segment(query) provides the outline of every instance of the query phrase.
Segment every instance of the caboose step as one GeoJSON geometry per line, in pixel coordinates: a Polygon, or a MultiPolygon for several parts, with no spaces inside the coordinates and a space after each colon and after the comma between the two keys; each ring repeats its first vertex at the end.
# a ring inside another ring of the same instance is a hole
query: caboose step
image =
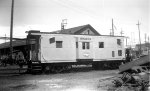
{"type": "Polygon", "coordinates": [[[42,68],[41,63],[38,61],[32,61],[30,65],[29,66],[29,72],[35,74],[33,73],[37,73],[41,72],[42,68]]]}

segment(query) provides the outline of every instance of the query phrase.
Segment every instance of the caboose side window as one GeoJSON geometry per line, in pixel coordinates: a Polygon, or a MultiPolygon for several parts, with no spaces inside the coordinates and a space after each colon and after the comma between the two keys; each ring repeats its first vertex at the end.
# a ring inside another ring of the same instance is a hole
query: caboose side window
{"type": "Polygon", "coordinates": [[[121,39],[117,39],[117,44],[120,45],[121,45],[121,39]]]}
{"type": "Polygon", "coordinates": [[[55,37],[53,37],[49,39],[50,44],[55,42],[55,37]]]}
{"type": "Polygon", "coordinates": [[[88,42],[82,42],[82,49],[90,49],[90,43],[88,42]]]}
{"type": "Polygon", "coordinates": [[[122,56],[122,50],[118,50],[118,56],[122,56]]]}
{"type": "Polygon", "coordinates": [[[56,41],[56,48],[62,48],[62,41],[56,41]]]}
{"type": "Polygon", "coordinates": [[[87,42],[87,49],[90,49],[90,44],[91,43],[87,42]]]}
{"type": "Polygon", "coordinates": [[[78,48],[78,42],[76,42],[76,48],[78,48]]]}
{"type": "Polygon", "coordinates": [[[115,57],[115,51],[112,51],[112,57],[115,57]]]}
{"type": "Polygon", "coordinates": [[[99,48],[104,48],[104,42],[99,42],[99,48]]]}

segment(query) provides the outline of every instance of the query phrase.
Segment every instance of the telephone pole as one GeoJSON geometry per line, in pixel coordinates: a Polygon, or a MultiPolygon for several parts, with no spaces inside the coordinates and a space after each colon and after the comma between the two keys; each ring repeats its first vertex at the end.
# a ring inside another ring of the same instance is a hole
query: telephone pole
{"type": "Polygon", "coordinates": [[[149,40],[149,35],[148,37],[148,60],[150,60],[150,51],[149,40]]]}
{"type": "Polygon", "coordinates": [[[145,32],[145,45],[147,41],[147,34],[145,32]]]}
{"type": "Polygon", "coordinates": [[[11,11],[11,20],[10,25],[11,23],[10,28],[10,59],[12,59],[13,49],[12,43],[13,33],[13,17],[14,5],[14,0],[12,0],[11,11]]]}
{"type": "Polygon", "coordinates": [[[114,36],[114,29],[113,18],[112,21],[112,36],[114,36]]]}
{"type": "Polygon", "coordinates": [[[5,35],[5,44],[6,42],[6,33],[5,35]]]}
{"type": "Polygon", "coordinates": [[[138,24],[135,24],[138,26],[139,34],[139,38],[140,48],[139,46],[140,56],[141,54],[141,43],[140,30],[140,24],[138,20],[138,24]]]}
{"type": "Polygon", "coordinates": [[[120,31],[121,37],[124,33],[122,29],[121,27],[121,33],[120,31]]]}

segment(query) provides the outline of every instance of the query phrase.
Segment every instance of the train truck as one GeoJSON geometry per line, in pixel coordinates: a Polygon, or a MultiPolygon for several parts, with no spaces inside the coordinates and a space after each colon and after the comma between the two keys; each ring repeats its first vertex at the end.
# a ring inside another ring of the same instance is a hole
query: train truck
{"type": "Polygon", "coordinates": [[[34,31],[29,31],[27,37],[27,43],[28,47],[26,51],[27,51],[28,70],[31,72],[60,72],[64,70],[70,69],[73,65],[88,64],[92,64],[93,69],[110,68],[114,68],[118,67],[125,58],[124,41],[124,37],[120,36],[106,36],[100,35],[102,36],[82,35],[60,34],[54,34],[46,32],[34,31]]]}

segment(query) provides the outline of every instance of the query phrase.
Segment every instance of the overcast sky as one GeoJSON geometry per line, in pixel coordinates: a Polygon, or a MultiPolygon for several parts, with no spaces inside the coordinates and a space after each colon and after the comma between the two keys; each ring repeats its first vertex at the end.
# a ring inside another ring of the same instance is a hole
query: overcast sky
{"type": "MultiPolygon", "coordinates": [[[[150,3],[149,0],[13,0],[15,1],[14,6],[14,23],[13,36],[16,37],[26,37],[25,31],[32,30],[39,30],[43,32],[49,32],[57,30],[60,30],[61,23],[62,19],[67,19],[67,24],[66,28],[68,28],[89,24],[99,32],[100,34],[105,35],[109,35],[111,27],[112,19],[113,17],[115,28],[116,26],[115,33],[116,35],[120,35],[121,28],[124,32],[124,36],[128,36],[131,40],[132,38],[132,43],[134,42],[138,43],[138,29],[137,25],[138,21],[138,19],[141,24],[140,26],[141,34],[141,38],[143,43],[144,41],[144,35],[146,34],[150,36],[150,32],[149,26],[148,28],[150,17],[149,19],[150,10],[149,12],[150,5],[149,7],[150,3]]],[[[9,36],[10,26],[10,20],[11,0],[0,0],[0,37],[3,36],[9,36]]],[[[3,41],[5,40],[0,40],[1,41],[5,42],[3,41]]]]}

